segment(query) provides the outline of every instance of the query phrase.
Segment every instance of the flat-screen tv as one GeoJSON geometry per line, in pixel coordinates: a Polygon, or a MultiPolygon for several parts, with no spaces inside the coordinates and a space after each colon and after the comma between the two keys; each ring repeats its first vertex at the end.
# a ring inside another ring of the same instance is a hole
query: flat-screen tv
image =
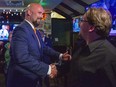
{"type": "Polygon", "coordinates": [[[80,30],[79,24],[80,20],[80,18],[74,18],[73,21],[73,32],[79,32],[80,30]]]}
{"type": "Polygon", "coordinates": [[[110,32],[110,36],[116,36],[116,17],[112,24],[112,27],[110,32]]]}
{"type": "Polygon", "coordinates": [[[86,12],[89,8],[93,7],[97,7],[96,8],[102,7],[106,9],[108,9],[108,8],[104,1],[102,0],[100,0],[91,4],[85,8],[86,10],[86,12]]]}
{"type": "Polygon", "coordinates": [[[16,26],[18,26],[18,24],[0,24],[0,41],[8,41],[8,37],[10,32],[15,29],[16,26]]]}
{"type": "Polygon", "coordinates": [[[11,26],[7,25],[4,24],[0,26],[0,40],[8,40],[9,33],[10,27],[11,26]]]}

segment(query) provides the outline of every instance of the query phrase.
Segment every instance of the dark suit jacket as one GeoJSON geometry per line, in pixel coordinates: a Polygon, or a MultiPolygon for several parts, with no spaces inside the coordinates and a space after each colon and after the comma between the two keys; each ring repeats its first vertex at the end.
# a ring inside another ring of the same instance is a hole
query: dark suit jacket
{"type": "MultiPolygon", "coordinates": [[[[44,37],[44,41],[43,41],[45,45],[52,48],[52,46],[51,39],[46,37],[44,37]]],[[[48,64],[51,64],[52,62],[52,57],[46,56],[44,55],[43,61],[48,64]]]]}
{"type": "Polygon", "coordinates": [[[39,32],[37,32],[37,34],[40,40],[41,46],[41,48],[40,49],[39,44],[32,28],[26,21],[24,21],[14,30],[11,45],[11,59],[8,71],[7,86],[8,87],[35,87],[36,83],[39,78],[40,77],[44,77],[46,76],[48,71],[49,65],[42,62],[43,55],[46,55],[53,56],[58,59],[60,53],[55,51],[52,49],[44,45],[40,36],[39,32]]]}
{"type": "Polygon", "coordinates": [[[52,40],[50,38],[46,37],[45,38],[44,42],[46,46],[52,47],[52,40]]]}
{"type": "Polygon", "coordinates": [[[86,46],[79,51],[76,52],[73,57],[71,65],[70,82],[70,87],[113,87],[114,84],[114,87],[116,87],[116,48],[110,43],[106,40],[102,39],[99,40],[95,41],[87,46],[86,46]]]}

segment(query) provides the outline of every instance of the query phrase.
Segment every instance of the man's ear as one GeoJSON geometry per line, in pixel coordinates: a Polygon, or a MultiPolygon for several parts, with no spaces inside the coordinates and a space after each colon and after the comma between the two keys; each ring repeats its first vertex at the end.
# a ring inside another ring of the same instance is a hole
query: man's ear
{"type": "Polygon", "coordinates": [[[28,17],[29,16],[31,15],[31,11],[29,9],[27,12],[28,17]]]}
{"type": "Polygon", "coordinates": [[[95,29],[95,27],[94,26],[90,26],[89,31],[89,32],[93,32],[95,29]]]}

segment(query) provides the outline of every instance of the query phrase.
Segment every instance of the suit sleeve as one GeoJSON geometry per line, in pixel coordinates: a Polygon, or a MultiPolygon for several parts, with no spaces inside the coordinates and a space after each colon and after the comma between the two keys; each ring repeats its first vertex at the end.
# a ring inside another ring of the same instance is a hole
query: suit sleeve
{"type": "Polygon", "coordinates": [[[54,59],[58,61],[59,59],[60,52],[56,51],[53,49],[45,45],[44,44],[44,49],[43,50],[44,54],[53,58],[56,58],[54,59]]]}

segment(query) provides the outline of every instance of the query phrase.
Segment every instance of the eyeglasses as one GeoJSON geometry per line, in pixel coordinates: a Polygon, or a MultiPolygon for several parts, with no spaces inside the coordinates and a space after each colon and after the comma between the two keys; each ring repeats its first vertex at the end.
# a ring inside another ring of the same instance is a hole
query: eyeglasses
{"type": "Polygon", "coordinates": [[[89,22],[87,20],[81,19],[80,18],[80,22],[89,22]]]}

